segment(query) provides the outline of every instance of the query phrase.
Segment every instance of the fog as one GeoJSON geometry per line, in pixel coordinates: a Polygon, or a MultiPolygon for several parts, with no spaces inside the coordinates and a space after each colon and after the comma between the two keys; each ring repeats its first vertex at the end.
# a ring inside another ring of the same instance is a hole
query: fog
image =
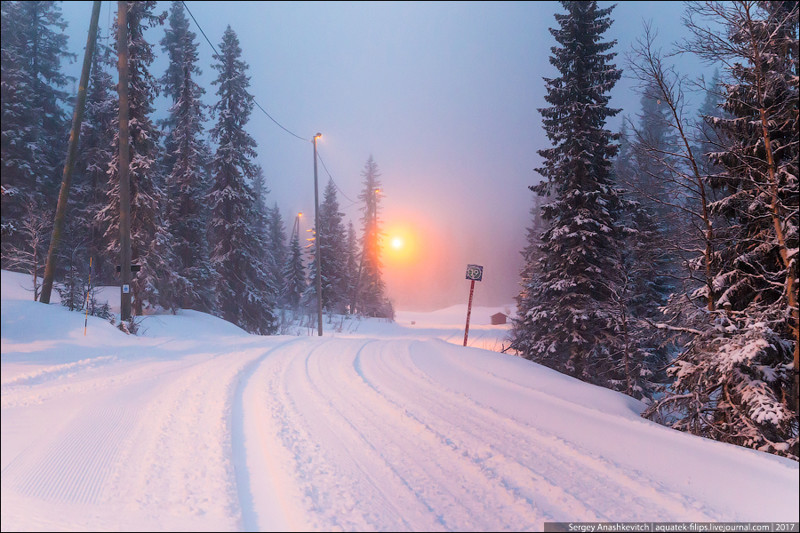
{"type": "MultiPolygon", "coordinates": [[[[475,305],[512,305],[518,290],[521,257],[533,194],[527,188],[541,179],[533,169],[541,163],[536,151],[549,147],[537,108],[546,106],[544,78],[559,75],[548,59],[555,42],[547,29],[556,25],[554,14],[564,11],[558,2],[190,2],[185,3],[216,48],[228,24],[237,32],[251,79],[250,91],[258,102],[282,127],[305,140],[299,140],[255,107],[246,129],[258,142],[258,163],[263,167],[270,191],[268,203],[278,202],[289,232],[297,212],[303,212],[302,231],[311,228],[314,213],[313,134],[321,132],[318,148],[323,163],[318,170],[320,196],[331,175],[340,190],[338,199],[346,218],[360,228],[361,171],[371,154],[382,173],[380,214],[385,235],[384,278],[396,309],[428,310],[466,301],[470,285],[464,275],[467,263],[484,265],[484,278],[475,289],[475,305]],[[394,236],[402,237],[402,247],[389,246],[394,236]]],[[[623,68],[630,45],[642,32],[642,21],[651,18],[665,48],[685,34],[680,18],[685,6],[677,2],[619,2],[606,40],[617,39],[617,66],[623,68]]],[[[65,2],[62,7],[77,60],[70,68],[77,78],[91,10],[91,2],[65,2]]],[[[624,114],[637,114],[640,99],[631,80],[623,78],[612,93],[611,105],[624,110],[608,124],[616,132],[624,114]]],[[[192,21],[199,45],[201,78],[207,104],[216,101],[211,47],[192,21]]],[[[167,65],[158,42],[163,36],[163,26],[147,32],[158,56],[152,72],[160,77],[167,65]]],[[[689,58],[678,58],[680,71],[693,75],[711,70],[689,58]]],[[[105,29],[116,14],[116,2],[104,2],[100,23],[105,29]]],[[[159,11],[169,9],[169,2],[159,2],[159,11]]],[[[165,111],[165,99],[156,104],[165,111]]]]}

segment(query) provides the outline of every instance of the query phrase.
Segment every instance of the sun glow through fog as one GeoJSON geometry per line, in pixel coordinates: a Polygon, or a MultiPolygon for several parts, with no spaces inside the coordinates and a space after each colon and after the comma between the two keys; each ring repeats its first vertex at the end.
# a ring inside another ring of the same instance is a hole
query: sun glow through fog
{"type": "Polygon", "coordinates": [[[382,252],[387,264],[406,265],[415,262],[418,258],[415,232],[408,225],[396,224],[386,228],[383,240],[382,252]]]}

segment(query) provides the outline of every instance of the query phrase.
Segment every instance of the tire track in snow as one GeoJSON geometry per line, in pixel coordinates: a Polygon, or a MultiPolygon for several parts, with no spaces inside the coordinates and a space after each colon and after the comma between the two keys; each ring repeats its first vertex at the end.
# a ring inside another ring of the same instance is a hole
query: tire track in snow
{"type": "MultiPolygon", "coordinates": [[[[611,477],[618,484],[631,490],[673,513],[673,516],[685,517],[685,520],[707,521],[722,520],[725,516],[718,516],[696,501],[690,501],[689,497],[667,487],[662,483],[638,469],[633,470],[589,451],[585,447],[538,428],[534,428],[533,436],[539,436],[543,445],[550,446],[554,451],[562,450],[586,466],[611,477]]],[[[538,403],[543,400],[567,411],[583,414],[591,412],[593,420],[603,419],[617,427],[622,420],[619,416],[553,396],[544,392],[498,375],[488,369],[480,369],[468,364],[452,350],[441,352],[446,360],[461,371],[483,380],[490,380],[496,382],[505,390],[512,390],[525,396],[532,403],[538,403]]],[[[489,406],[484,406],[499,417],[516,420],[513,416],[501,413],[489,406]]],[[[437,383],[430,377],[431,383],[437,383]]],[[[469,400],[478,404],[473,398],[469,400]]],[[[442,388],[446,385],[439,383],[442,388]]]]}
{"type": "Polygon", "coordinates": [[[376,345],[371,342],[334,340],[317,346],[304,358],[287,358],[279,371],[272,372],[271,396],[282,395],[274,412],[284,444],[297,468],[298,478],[303,480],[307,507],[315,515],[317,529],[373,529],[378,525],[398,530],[533,529],[545,518],[527,502],[486,477],[479,467],[446,444],[369,387],[356,372],[358,355],[354,353],[376,345]]]}
{"type": "MultiPolygon", "coordinates": [[[[364,401],[364,394],[354,393],[358,383],[353,364],[363,350],[375,341],[362,342],[357,351],[344,350],[335,365],[329,362],[331,354],[320,353],[306,358],[306,375],[308,382],[335,415],[343,421],[353,440],[353,450],[366,447],[369,456],[351,453],[362,474],[383,500],[380,507],[387,507],[403,524],[402,529],[458,529],[460,524],[452,524],[453,520],[447,516],[457,515],[468,524],[473,524],[480,520],[480,514],[464,504],[465,491],[454,491],[442,466],[426,453],[420,453],[417,442],[406,438],[399,417],[387,417],[385,412],[375,413],[375,407],[370,398],[364,401]],[[413,528],[404,517],[408,514],[415,515],[419,523],[413,528]],[[396,500],[404,501],[402,510],[395,505],[396,500]],[[421,463],[408,464],[411,456],[421,463]],[[392,482],[393,487],[383,487],[388,482],[392,482]],[[328,376],[324,371],[332,371],[328,376]]],[[[377,517],[366,517],[376,521],[385,520],[385,513],[377,517]]]]}
{"type": "MultiPolygon", "coordinates": [[[[410,351],[393,354],[391,365],[387,364],[385,355],[379,358],[387,370],[393,373],[393,378],[382,380],[389,385],[404,379],[413,386],[425,385],[418,390],[426,401],[425,405],[441,407],[438,415],[432,410],[427,411],[445,421],[454,413],[467,412],[471,414],[452,425],[443,437],[452,439],[454,435],[464,434],[459,445],[468,446],[470,435],[485,435],[489,450],[472,458],[496,473],[505,473],[516,484],[521,482],[517,469],[521,468],[551,478],[551,484],[562,486],[575,498],[590,506],[599,517],[615,520],[639,509],[641,519],[652,518],[654,505],[667,520],[676,516],[687,516],[693,519],[707,518],[699,509],[687,506],[684,502],[654,489],[649,482],[642,483],[605,459],[593,456],[579,447],[556,436],[509,417],[458,391],[448,391],[448,385],[437,382],[416,365],[410,351]],[[618,509],[607,509],[607,497],[597,497],[610,491],[616,494],[613,500],[621,502],[618,509]],[[564,476],[565,472],[580,472],[579,477],[564,476]]],[[[574,509],[568,506],[570,519],[575,519],[574,509]]],[[[418,412],[424,414],[425,410],[418,407],[418,412]]]]}
{"type": "Polygon", "coordinates": [[[163,379],[155,393],[150,397],[144,417],[146,422],[141,425],[136,435],[137,446],[128,449],[126,461],[146,466],[131,477],[118,479],[118,484],[124,500],[129,500],[137,515],[148,517],[159,530],[165,528],[163,520],[178,520],[175,527],[187,530],[230,530],[239,528],[240,509],[235,460],[232,455],[233,445],[232,421],[235,408],[235,392],[239,381],[249,366],[269,349],[258,338],[238,350],[224,351],[191,360],[167,379],[163,379]]]}
{"type": "Polygon", "coordinates": [[[308,364],[318,357],[326,358],[326,367],[334,364],[330,359],[344,359],[335,365],[350,366],[354,352],[369,341],[331,340],[315,341],[305,354],[276,353],[274,357],[265,360],[265,374],[268,380],[265,392],[270,398],[271,432],[278,436],[285,474],[298,481],[307,526],[302,529],[320,529],[369,530],[378,527],[393,530],[442,530],[443,526],[431,510],[423,505],[376,453],[360,454],[371,449],[363,443],[360,431],[352,427],[332,406],[329,399],[319,393],[308,377],[308,364]],[[413,518],[405,519],[406,513],[413,518]]]}
{"type": "MultiPolygon", "coordinates": [[[[410,343],[383,345],[379,351],[356,361],[356,369],[364,383],[382,397],[385,403],[417,424],[427,434],[427,439],[436,442],[451,455],[460,459],[463,467],[479,476],[476,485],[487,486],[484,502],[492,502],[496,492],[504,493],[513,501],[517,511],[517,523],[493,524],[484,528],[537,529],[545,521],[553,521],[563,509],[569,508],[573,520],[590,520],[597,516],[596,510],[588,507],[578,497],[562,487],[557,476],[549,476],[531,469],[511,458],[524,454],[524,447],[501,454],[483,441],[497,429],[492,427],[463,431],[458,425],[470,426],[466,419],[450,422],[451,415],[464,411],[463,406],[453,409],[443,416],[434,412],[437,406],[447,402],[448,393],[440,390],[432,396],[419,377],[402,376],[402,367],[395,368],[403,353],[407,353],[410,343]],[[493,459],[496,465],[492,466],[488,459],[493,459]],[[386,364],[388,358],[395,364],[386,364]]],[[[499,508],[504,505],[495,503],[489,508],[499,508]]]]}
{"type": "Polygon", "coordinates": [[[302,349],[302,339],[292,339],[266,349],[262,355],[246,364],[237,375],[231,411],[231,441],[233,466],[236,476],[236,490],[242,518],[242,529],[246,531],[283,531],[303,529],[294,522],[283,494],[287,487],[280,485],[277,479],[279,472],[275,466],[273,436],[264,434],[264,410],[262,406],[266,404],[259,372],[265,367],[264,361],[276,352],[287,353],[296,353],[299,344],[302,349]]]}

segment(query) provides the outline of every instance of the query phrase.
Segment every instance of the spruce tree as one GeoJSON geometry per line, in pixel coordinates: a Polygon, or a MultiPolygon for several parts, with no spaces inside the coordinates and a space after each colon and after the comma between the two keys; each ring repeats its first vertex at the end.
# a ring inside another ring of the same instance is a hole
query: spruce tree
{"type": "Polygon", "coordinates": [[[346,296],[347,312],[351,314],[354,313],[352,298],[357,285],[359,270],[359,259],[358,240],[355,228],[352,221],[348,221],[346,252],[347,259],[345,268],[346,284],[346,296]]]}
{"type": "MultiPolygon", "coordinates": [[[[319,232],[314,235],[320,235],[320,263],[322,275],[321,283],[323,308],[329,312],[344,313],[347,305],[346,254],[346,239],[342,219],[344,214],[340,212],[335,185],[330,179],[324,191],[319,213],[319,232]]],[[[316,279],[317,273],[315,251],[312,247],[308,265],[310,279],[316,279]]],[[[313,285],[306,290],[306,300],[309,306],[316,301],[315,289],[313,285]]]]}
{"type": "Polygon", "coordinates": [[[385,295],[385,286],[382,276],[382,264],[379,245],[381,236],[379,212],[380,199],[382,194],[379,169],[371,154],[361,174],[363,179],[363,188],[358,198],[363,202],[362,231],[362,256],[360,264],[356,290],[355,307],[357,313],[367,316],[393,318],[394,314],[391,304],[385,295]]]}
{"type": "Polygon", "coordinates": [[[160,42],[171,60],[162,81],[166,95],[172,98],[173,104],[165,124],[167,128],[165,144],[166,150],[163,165],[167,171],[166,186],[170,200],[166,208],[166,218],[169,225],[176,262],[175,270],[180,280],[186,280],[178,297],[179,307],[207,312],[214,311],[214,273],[210,265],[206,231],[207,215],[204,198],[207,191],[203,161],[207,156],[207,147],[202,138],[205,106],[200,101],[205,91],[194,81],[194,77],[199,75],[197,46],[194,33],[190,32],[181,2],[173,2],[165,38],[160,42]]]}
{"type": "Polygon", "coordinates": [[[287,246],[285,240],[285,228],[278,204],[275,202],[272,208],[267,209],[266,218],[266,238],[267,248],[270,252],[271,256],[270,269],[269,274],[275,286],[282,289],[278,291],[278,300],[283,303],[281,298],[282,290],[285,284],[284,275],[284,271],[287,259],[287,246]]]}
{"type": "Polygon", "coordinates": [[[602,35],[611,25],[611,8],[599,9],[596,2],[561,2],[568,13],[555,15],[560,27],[550,30],[559,45],[552,49],[551,63],[559,70],[560,78],[545,79],[548,92],[545,99],[551,106],[539,110],[543,117],[545,130],[554,147],[538,151],[545,163],[537,171],[547,180],[530,188],[540,194],[550,195],[551,201],[542,207],[542,215],[549,225],[542,235],[541,261],[529,270],[538,273],[522,290],[527,292],[519,309],[511,346],[523,356],[586,381],[607,385],[619,377],[605,373],[614,336],[615,312],[612,297],[620,271],[619,257],[624,243],[618,226],[620,199],[614,185],[611,159],[617,152],[613,134],[605,129],[605,120],[619,111],[608,107],[609,93],[622,73],[611,62],[616,54],[609,52],[615,41],[602,41],[602,35]]]}
{"type": "Polygon", "coordinates": [[[61,71],[61,61],[73,56],[67,52],[66,26],[58,3],[51,1],[3,1],[2,6],[2,29],[0,33],[2,56],[0,63],[2,82],[2,109],[0,153],[0,174],[3,188],[2,209],[3,246],[24,246],[24,235],[14,230],[21,229],[26,210],[31,204],[41,211],[54,209],[60,184],[66,150],[69,122],[65,109],[68,95],[64,89],[69,80],[61,71]]]}
{"type": "MultiPolygon", "coordinates": [[[[128,2],[127,22],[128,26],[129,117],[131,262],[142,268],[132,276],[131,288],[133,308],[136,315],[142,315],[145,304],[174,308],[174,302],[165,302],[162,295],[181,280],[175,277],[170,255],[163,252],[172,248],[164,231],[162,207],[166,202],[161,185],[163,177],[159,175],[159,131],[151,117],[154,111],[154,100],[158,93],[158,83],[148,70],[154,59],[152,46],[144,37],[145,30],[163,22],[165,14],[155,15],[156,1],[128,2]]],[[[117,101],[114,121],[111,128],[116,131],[108,173],[107,203],[97,215],[97,223],[105,229],[106,252],[113,258],[119,258],[120,237],[119,222],[120,213],[119,196],[120,179],[119,172],[119,122],[117,101]]]]}
{"type": "Polygon", "coordinates": [[[264,267],[265,251],[264,241],[252,224],[252,219],[258,215],[252,190],[249,184],[258,173],[254,162],[256,142],[244,129],[254,105],[252,95],[248,93],[249,78],[246,74],[247,64],[241,60],[241,49],[235,32],[228,26],[224,33],[214,67],[219,74],[216,80],[218,100],[213,109],[218,121],[210,132],[218,147],[212,160],[213,184],[207,199],[211,210],[209,237],[211,263],[218,275],[216,294],[218,311],[224,319],[239,325],[248,331],[261,334],[271,334],[278,328],[274,310],[276,289],[268,284],[268,273],[264,267]]]}
{"type": "Polygon", "coordinates": [[[292,235],[289,247],[283,275],[284,284],[281,293],[282,299],[291,310],[297,311],[300,305],[302,297],[308,286],[303,262],[302,251],[299,242],[299,237],[296,233],[292,235]]]}
{"type": "Polygon", "coordinates": [[[73,183],[74,195],[69,205],[70,213],[66,216],[68,228],[65,234],[76,234],[86,241],[86,251],[91,260],[95,283],[111,282],[113,272],[113,266],[117,261],[117,257],[109,257],[106,252],[103,238],[104,228],[98,225],[97,216],[105,204],[107,191],[107,173],[112,157],[112,147],[114,135],[112,128],[117,112],[114,83],[108,71],[115,65],[111,48],[102,42],[98,31],[96,52],[93,58],[85,108],[84,120],[81,126],[80,149],[75,167],[73,183]]]}

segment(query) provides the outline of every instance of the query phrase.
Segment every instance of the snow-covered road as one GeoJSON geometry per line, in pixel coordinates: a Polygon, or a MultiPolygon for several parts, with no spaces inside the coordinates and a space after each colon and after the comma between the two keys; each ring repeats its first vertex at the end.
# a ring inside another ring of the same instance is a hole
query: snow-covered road
{"type": "Polygon", "coordinates": [[[622,395],[582,383],[516,357],[414,336],[386,338],[369,334],[329,337],[253,337],[215,318],[191,312],[158,319],[144,337],[127,337],[100,320],[91,321],[88,337],[83,337],[83,317],[52,306],[4,298],[2,342],[2,530],[485,530],[541,530],[544,521],[798,521],[798,468],[796,462],[679,433],[638,418],[639,403],[622,395]]]}

